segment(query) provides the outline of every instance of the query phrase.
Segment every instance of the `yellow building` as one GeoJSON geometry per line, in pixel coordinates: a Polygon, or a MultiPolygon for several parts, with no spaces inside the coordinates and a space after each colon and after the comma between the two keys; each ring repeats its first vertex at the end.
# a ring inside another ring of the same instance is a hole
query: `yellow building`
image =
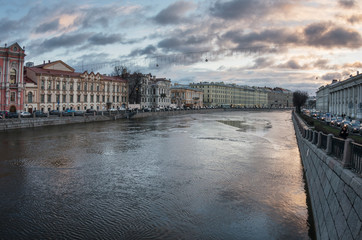
{"type": "Polygon", "coordinates": [[[171,104],[173,104],[177,106],[178,107],[185,107],[198,108],[203,107],[203,91],[198,89],[192,88],[188,86],[175,84],[171,89],[171,104]]]}
{"type": "Polygon", "coordinates": [[[194,83],[190,84],[190,87],[204,91],[203,92],[203,104],[210,107],[211,106],[218,107],[222,106],[239,107],[249,107],[247,108],[256,107],[267,107],[268,103],[268,96],[266,90],[263,88],[245,86],[241,86],[234,84],[225,84],[222,82],[215,83],[213,82],[202,82],[200,83],[194,83]]]}

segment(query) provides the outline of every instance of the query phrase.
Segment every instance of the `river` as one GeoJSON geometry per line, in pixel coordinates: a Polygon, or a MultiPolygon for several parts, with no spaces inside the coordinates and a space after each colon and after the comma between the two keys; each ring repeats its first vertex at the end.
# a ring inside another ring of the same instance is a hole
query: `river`
{"type": "Polygon", "coordinates": [[[0,133],[0,239],[217,239],[309,239],[308,209],[301,161],[289,110],[276,112],[221,112],[217,113],[181,115],[170,117],[113,121],[15,130],[0,133]]]}

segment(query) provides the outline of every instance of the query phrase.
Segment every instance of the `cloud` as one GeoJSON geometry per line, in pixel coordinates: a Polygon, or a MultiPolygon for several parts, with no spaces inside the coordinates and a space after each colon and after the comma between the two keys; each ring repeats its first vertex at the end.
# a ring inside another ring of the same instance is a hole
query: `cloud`
{"type": "Polygon", "coordinates": [[[132,51],[129,55],[130,56],[137,56],[146,55],[150,55],[155,53],[157,49],[156,47],[152,45],[148,45],[148,46],[142,49],[136,49],[132,51]]]}
{"type": "Polygon", "coordinates": [[[339,26],[335,26],[330,23],[320,22],[322,23],[314,23],[307,26],[304,30],[304,34],[305,40],[307,45],[313,46],[329,48],[337,47],[354,48],[358,48],[362,46],[362,37],[358,32],[351,29],[347,29],[339,26]]]}
{"type": "Polygon", "coordinates": [[[45,33],[49,31],[54,31],[58,29],[59,27],[59,19],[56,19],[52,21],[48,23],[49,22],[45,23],[44,23],[38,26],[35,30],[36,33],[45,33]]]}
{"type": "Polygon", "coordinates": [[[362,62],[356,62],[352,63],[347,63],[343,65],[343,67],[348,68],[357,68],[355,69],[360,68],[362,68],[362,62]]]}
{"type": "Polygon", "coordinates": [[[254,60],[254,67],[253,65],[252,69],[260,69],[270,67],[274,64],[274,61],[264,57],[261,57],[254,60]]]}
{"type": "Polygon", "coordinates": [[[353,15],[347,18],[347,21],[352,24],[357,24],[361,22],[362,22],[362,14],[355,14],[357,15],[353,15]]]}
{"type": "Polygon", "coordinates": [[[177,1],[166,8],[162,10],[153,18],[155,22],[162,25],[173,24],[177,24],[185,20],[184,16],[189,10],[193,9],[194,5],[193,3],[184,1],[177,1]]]}
{"type": "Polygon", "coordinates": [[[338,0],[338,4],[343,7],[346,8],[351,8],[355,6],[356,6],[356,1],[354,0],[338,0]]]}
{"type": "Polygon", "coordinates": [[[304,69],[308,67],[304,66],[303,66],[299,64],[296,60],[292,59],[293,60],[290,60],[282,64],[279,64],[278,67],[280,68],[295,69],[304,69]]]}
{"type": "Polygon", "coordinates": [[[108,35],[100,34],[95,34],[88,39],[88,40],[91,45],[105,45],[117,43],[121,43],[123,39],[122,35],[120,34],[112,34],[108,35]]]}

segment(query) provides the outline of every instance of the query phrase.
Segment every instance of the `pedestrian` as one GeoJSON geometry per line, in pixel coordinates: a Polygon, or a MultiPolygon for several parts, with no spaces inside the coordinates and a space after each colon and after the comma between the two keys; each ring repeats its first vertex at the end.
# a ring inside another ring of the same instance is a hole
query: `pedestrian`
{"type": "Polygon", "coordinates": [[[339,134],[340,137],[344,139],[346,139],[348,135],[348,130],[346,125],[344,125],[341,130],[339,134]]]}

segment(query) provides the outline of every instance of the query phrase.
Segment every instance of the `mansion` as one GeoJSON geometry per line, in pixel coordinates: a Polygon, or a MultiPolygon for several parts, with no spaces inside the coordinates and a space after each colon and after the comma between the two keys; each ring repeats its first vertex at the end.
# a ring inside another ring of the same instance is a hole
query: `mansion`
{"type": "Polygon", "coordinates": [[[25,79],[26,85],[24,107],[25,111],[32,112],[35,110],[39,110],[46,112],[53,110],[65,111],[66,109],[77,110],[88,110],[86,109],[102,110],[125,108],[128,104],[128,86],[127,81],[119,77],[113,77],[85,71],[84,73],[75,72],[75,70],[60,60],[59,61],[44,63],[41,65],[25,68],[25,79]]]}

